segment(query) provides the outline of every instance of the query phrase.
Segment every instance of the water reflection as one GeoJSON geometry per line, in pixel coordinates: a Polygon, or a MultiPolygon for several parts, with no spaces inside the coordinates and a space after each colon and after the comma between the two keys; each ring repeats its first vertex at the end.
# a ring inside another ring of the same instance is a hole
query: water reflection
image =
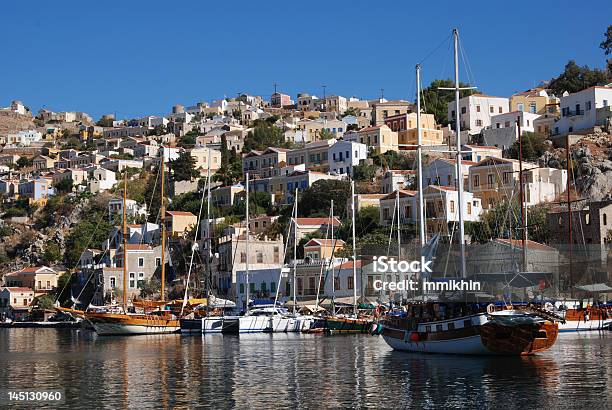
{"type": "Polygon", "coordinates": [[[473,357],[413,354],[392,351],[380,338],[361,335],[349,336],[296,335],[290,334],[230,336],[217,335],[195,336],[143,336],[116,338],[97,337],[89,332],[28,329],[0,330],[0,386],[15,388],[66,388],[68,400],[65,407],[94,406],[98,408],[183,407],[245,408],[254,407],[377,407],[382,408],[426,407],[567,407],[570,402],[594,408],[611,407],[612,339],[609,334],[562,337],[554,348],[545,354],[527,357],[473,357]]]}

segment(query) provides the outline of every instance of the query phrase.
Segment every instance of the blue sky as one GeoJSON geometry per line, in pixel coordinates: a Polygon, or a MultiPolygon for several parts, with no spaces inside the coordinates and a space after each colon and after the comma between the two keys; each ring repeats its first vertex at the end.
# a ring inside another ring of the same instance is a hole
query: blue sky
{"type": "MultiPolygon", "coordinates": [[[[604,67],[604,53],[598,46],[608,25],[612,23],[612,2],[608,0],[538,2],[516,1],[500,6],[501,2],[437,2],[310,1],[233,1],[180,1],[171,2],[139,1],[24,1],[3,3],[0,21],[2,48],[0,106],[7,106],[12,99],[20,99],[34,110],[44,107],[57,111],[68,110],[85,111],[97,118],[102,114],[116,112],[119,118],[166,114],[174,103],[192,104],[247,92],[268,97],[273,92],[273,82],[293,97],[300,91],[321,94],[321,85],[326,84],[328,94],[376,98],[383,87],[386,98],[415,99],[414,66],[438,46],[456,25],[459,29],[473,76],[481,91],[495,95],[508,95],[558,74],[569,59],[594,67],[604,67]],[[457,19],[450,15],[456,10],[461,14],[457,19]]],[[[452,55],[447,43],[423,63],[423,83],[452,76],[452,55]]],[[[468,80],[463,70],[462,81],[468,80]]]]}

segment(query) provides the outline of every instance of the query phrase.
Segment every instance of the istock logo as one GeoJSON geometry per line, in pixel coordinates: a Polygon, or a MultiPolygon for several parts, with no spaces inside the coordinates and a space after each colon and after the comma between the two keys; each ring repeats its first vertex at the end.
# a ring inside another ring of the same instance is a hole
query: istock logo
{"type": "Polygon", "coordinates": [[[374,265],[373,270],[377,273],[399,272],[406,273],[410,272],[413,273],[419,272],[424,273],[432,273],[431,266],[432,261],[427,261],[422,256],[420,261],[408,261],[402,260],[398,261],[394,258],[389,258],[385,255],[380,257],[374,257],[374,265]]]}

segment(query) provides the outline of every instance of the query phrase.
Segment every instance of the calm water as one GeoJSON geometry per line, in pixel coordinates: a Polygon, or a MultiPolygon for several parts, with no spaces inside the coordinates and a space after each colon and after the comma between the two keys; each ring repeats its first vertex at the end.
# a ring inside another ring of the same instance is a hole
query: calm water
{"type": "Polygon", "coordinates": [[[279,334],[232,337],[219,335],[195,336],[162,336],[98,337],[87,331],[40,329],[0,329],[0,388],[65,388],[67,397],[66,408],[168,408],[172,407],[207,408],[347,408],[466,407],[489,408],[574,408],[595,409],[612,407],[612,333],[562,336],[550,352],[527,358],[460,357],[393,352],[381,338],[363,335],[337,336],[279,334]]]}

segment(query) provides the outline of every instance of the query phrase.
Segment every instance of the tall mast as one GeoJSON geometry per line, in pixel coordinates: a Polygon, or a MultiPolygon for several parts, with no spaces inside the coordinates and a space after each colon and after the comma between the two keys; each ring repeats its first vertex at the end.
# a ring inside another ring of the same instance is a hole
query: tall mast
{"type": "Polygon", "coordinates": [[[416,117],[417,135],[417,172],[418,208],[419,216],[418,214],[419,226],[419,235],[421,247],[425,246],[426,240],[425,218],[424,211],[423,189],[422,162],[422,134],[421,125],[420,82],[420,71],[421,69],[420,64],[416,64],[416,71],[417,93],[417,113],[416,117]]]}
{"type": "Polygon", "coordinates": [[[461,277],[466,278],[466,270],[464,230],[463,211],[463,179],[461,163],[462,158],[461,149],[460,120],[460,110],[459,103],[460,95],[458,51],[458,29],[453,29],[454,47],[454,60],[455,82],[455,91],[456,135],[457,155],[456,159],[457,169],[458,212],[459,216],[459,236],[461,260],[461,277]]]}
{"type": "MultiPolygon", "coordinates": [[[[331,211],[330,209],[331,217],[331,229],[332,251],[332,258],[335,253],[335,245],[336,243],[334,239],[334,202],[332,198],[331,203],[331,211]]],[[[336,314],[335,313],[334,303],[335,295],[335,285],[334,266],[334,262],[332,259],[331,263],[331,273],[332,283],[331,282],[332,289],[332,297],[331,301],[332,309],[332,315],[336,314]]]]}
{"type": "Polygon", "coordinates": [[[569,273],[570,291],[570,295],[573,299],[574,292],[573,291],[573,266],[572,266],[573,228],[571,202],[571,194],[570,190],[571,186],[571,178],[572,174],[571,170],[572,168],[570,150],[570,146],[569,133],[566,139],[566,151],[567,173],[567,201],[568,223],[569,255],[569,273]]]}
{"type": "Polygon", "coordinates": [[[522,246],[522,259],[523,272],[527,272],[527,230],[526,215],[527,217],[526,203],[524,189],[523,167],[522,160],[523,155],[522,150],[521,118],[520,114],[517,119],[517,127],[519,146],[519,193],[521,212],[521,228],[522,234],[521,238],[522,246]]]}
{"type": "Polygon", "coordinates": [[[123,305],[124,313],[127,313],[127,276],[128,272],[127,265],[127,238],[129,234],[127,229],[126,214],[127,190],[127,169],[124,173],[124,182],[122,215],[123,221],[123,305]]]}
{"type": "Polygon", "coordinates": [[[165,178],[164,169],[165,155],[164,148],[162,145],[161,170],[161,187],[160,191],[161,197],[160,218],[161,224],[161,296],[160,300],[163,301],[165,300],[165,243],[166,239],[165,206],[165,195],[164,188],[165,178]]]}
{"type": "Polygon", "coordinates": [[[210,218],[211,196],[211,174],[210,176],[211,171],[210,167],[211,161],[211,151],[209,146],[208,149],[208,156],[207,161],[208,165],[207,174],[207,262],[207,272],[208,276],[206,280],[208,285],[207,294],[207,305],[210,298],[212,283],[212,275],[211,266],[210,266],[212,257],[211,240],[211,227],[210,218]]]}
{"type": "Polygon", "coordinates": [[[250,232],[249,223],[249,174],[247,171],[246,176],[246,223],[246,236],[245,249],[246,255],[245,272],[246,294],[246,313],[249,309],[249,300],[250,296],[249,287],[250,286],[249,279],[249,236],[250,232]]]}
{"type": "Polygon", "coordinates": [[[352,220],[352,234],[353,256],[353,293],[354,301],[353,312],[356,317],[357,315],[357,293],[356,280],[357,276],[356,269],[356,244],[355,231],[356,233],[355,224],[355,191],[354,180],[351,180],[351,198],[352,220]]]}
{"type": "Polygon", "coordinates": [[[296,188],[294,198],[294,221],[293,219],[294,227],[294,236],[293,240],[294,244],[293,276],[292,284],[293,296],[293,314],[296,315],[297,295],[297,285],[296,287],[297,276],[296,272],[297,268],[297,243],[298,239],[297,238],[298,234],[297,227],[297,219],[298,211],[297,213],[298,199],[298,188],[296,188]]]}
{"type": "Polygon", "coordinates": [[[396,188],[396,199],[397,221],[397,242],[398,250],[397,248],[398,256],[398,264],[401,257],[401,235],[400,214],[400,190],[399,186],[397,187],[396,188]]]}

